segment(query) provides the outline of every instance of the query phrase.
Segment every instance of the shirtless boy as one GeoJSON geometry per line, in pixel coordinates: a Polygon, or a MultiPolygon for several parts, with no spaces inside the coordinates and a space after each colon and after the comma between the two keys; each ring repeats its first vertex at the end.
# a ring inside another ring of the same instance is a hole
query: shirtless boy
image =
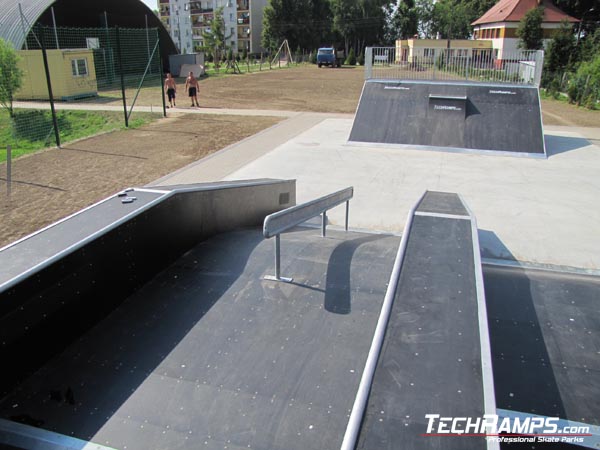
{"type": "Polygon", "coordinates": [[[165,78],[164,88],[167,94],[169,102],[171,108],[176,107],[175,96],[176,98],[176,83],[174,78],[172,78],[171,74],[167,72],[166,80],[165,78]]]}
{"type": "Polygon", "coordinates": [[[192,107],[195,106],[199,107],[197,96],[197,92],[199,87],[197,79],[194,76],[193,72],[190,71],[186,81],[185,89],[189,91],[189,96],[192,101],[192,107]]]}

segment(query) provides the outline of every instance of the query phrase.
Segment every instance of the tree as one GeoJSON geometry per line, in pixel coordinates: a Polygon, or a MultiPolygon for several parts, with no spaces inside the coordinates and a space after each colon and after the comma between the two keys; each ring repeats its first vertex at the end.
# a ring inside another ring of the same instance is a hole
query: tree
{"type": "Polygon", "coordinates": [[[544,66],[544,70],[553,73],[566,70],[571,64],[573,62],[572,58],[575,54],[575,38],[572,25],[566,21],[563,21],[560,28],[556,32],[548,45],[545,57],[544,66]]]}
{"type": "Polygon", "coordinates": [[[215,10],[212,20],[209,23],[208,31],[203,31],[202,35],[204,42],[204,51],[210,51],[214,56],[215,67],[225,54],[227,48],[226,41],[232,37],[225,34],[225,25],[223,17],[223,6],[215,10]]]}
{"type": "Polygon", "coordinates": [[[22,85],[23,72],[18,66],[19,57],[11,44],[0,37],[0,105],[8,111],[10,118],[14,117],[13,103],[14,95],[22,85]]]}
{"type": "Polygon", "coordinates": [[[582,43],[580,43],[581,47],[580,55],[581,61],[591,61],[596,55],[600,54],[600,28],[597,28],[593,34],[586,36],[582,43]]]}
{"type": "Polygon", "coordinates": [[[537,7],[528,11],[521,20],[517,31],[517,35],[520,39],[518,47],[526,50],[538,50],[543,49],[543,31],[541,26],[543,19],[543,7],[537,7]]]}
{"type": "Polygon", "coordinates": [[[385,38],[386,42],[393,44],[398,39],[406,39],[418,34],[418,11],[413,0],[399,0],[398,3],[389,5],[385,7],[386,15],[386,31],[385,38]]]}
{"type": "Polygon", "coordinates": [[[435,36],[438,32],[443,39],[465,39],[469,37],[471,33],[470,16],[467,10],[467,4],[458,0],[442,0],[436,2],[433,7],[432,16],[431,31],[435,36]]]}
{"type": "Polygon", "coordinates": [[[286,38],[291,48],[307,49],[324,45],[330,38],[332,26],[328,0],[270,0],[264,9],[263,21],[262,44],[264,48],[277,49],[286,38]]]}
{"type": "Polygon", "coordinates": [[[583,105],[591,109],[595,109],[600,96],[600,55],[596,55],[591,61],[582,62],[573,78],[570,82],[568,93],[571,102],[576,102],[578,106],[583,105]]]}
{"type": "Polygon", "coordinates": [[[333,19],[333,27],[335,32],[339,34],[344,41],[345,50],[347,55],[351,46],[357,49],[360,49],[368,45],[379,44],[383,41],[385,28],[385,12],[384,7],[390,0],[331,0],[331,8],[333,19]]]}

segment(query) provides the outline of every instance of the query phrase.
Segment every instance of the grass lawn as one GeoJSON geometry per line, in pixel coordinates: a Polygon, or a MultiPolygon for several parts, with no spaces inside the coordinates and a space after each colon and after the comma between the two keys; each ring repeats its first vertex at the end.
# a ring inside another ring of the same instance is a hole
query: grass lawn
{"type": "MultiPolygon", "coordinates": [[[[0,162],[6,161],[6,146],[11,145],[13,158],[38,151],[45,148],[55,146],[54,130],[50,111],[34,110],[15,110],[15,119],[11,121],[6,111],[0,111],[0,162]]],[[[67,143],[79,139],[110,131],[124,129],[123,113],[96,111],[57,111],[57,121],[59,126],[61,143],[67,143]]],[[[137,113],[129,120],[129,128],[136,128],[151,122],[160,116],[156,114],[149,114],[137,113]]]]}

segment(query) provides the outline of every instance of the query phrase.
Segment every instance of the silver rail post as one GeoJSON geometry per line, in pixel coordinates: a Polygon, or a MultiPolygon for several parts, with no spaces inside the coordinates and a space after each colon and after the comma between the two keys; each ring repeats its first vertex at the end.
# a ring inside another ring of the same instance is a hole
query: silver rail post
{"type": "Polygon", "coordinates": [[[265,280],[277,281],[288,282],[288,283],[294,280],[291,278],[285,277],[281,277],[280,260],[281,260],[280,255],[280,234],[276,234],[275,237],[274,252],[275,250],[275,276],[269,275],[264,276],[265,280]]]}
{"type": "Polygon", "coordinates": [[[350,200],[346,201],[346,208],[345,225],[345,231],[348,231],[349,219],[349,201],[350,200]]]}
{"type": "Polygon", "coordinates": [[[326,211],[323,211],[322,216],[322,230],[321,236],[324,237],[326,236],[327,215],[326,211]]]}
{"type": "Polygon", "coordinates": [[[7,160],[7,164],[6,168],[7,174],[6,180],[7,178],[7,196],[9,196],[10,198],[11,192],[12,168],[11,166],[12,150],[10,145],[8,145],[6,150],[7,154],[6,156],[7,160]]]}
{"type": "Polygon", "coordinates": [[[277,234],[275,238],[275,268],[276,276],[275,274],[276,279],[280,279],[280,234],[277,234]]]}

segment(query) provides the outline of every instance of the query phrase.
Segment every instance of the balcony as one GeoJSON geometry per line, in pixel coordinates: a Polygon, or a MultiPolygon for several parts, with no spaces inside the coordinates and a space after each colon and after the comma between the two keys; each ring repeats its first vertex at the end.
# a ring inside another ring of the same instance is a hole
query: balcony
{"type": "Polygon", "coordinates": [[[250,28],[248,27],[238,27],[238,38],[243,39],[249,39],[250,37],[250,28]]]}
{"type": "Polygon", "coordinates": [[[248,12],[241,12],[243,13],[238,13],[237,17],[237,21],[238,25],[240,25],[249,24],[250,20],[250,16],[248,12]]]}
{"type": "Polygon", "coordinates": [[[238,11],[242,11],[249,10],[249,1],[247,0],[237,0],[237,9],[238,11]]]}

